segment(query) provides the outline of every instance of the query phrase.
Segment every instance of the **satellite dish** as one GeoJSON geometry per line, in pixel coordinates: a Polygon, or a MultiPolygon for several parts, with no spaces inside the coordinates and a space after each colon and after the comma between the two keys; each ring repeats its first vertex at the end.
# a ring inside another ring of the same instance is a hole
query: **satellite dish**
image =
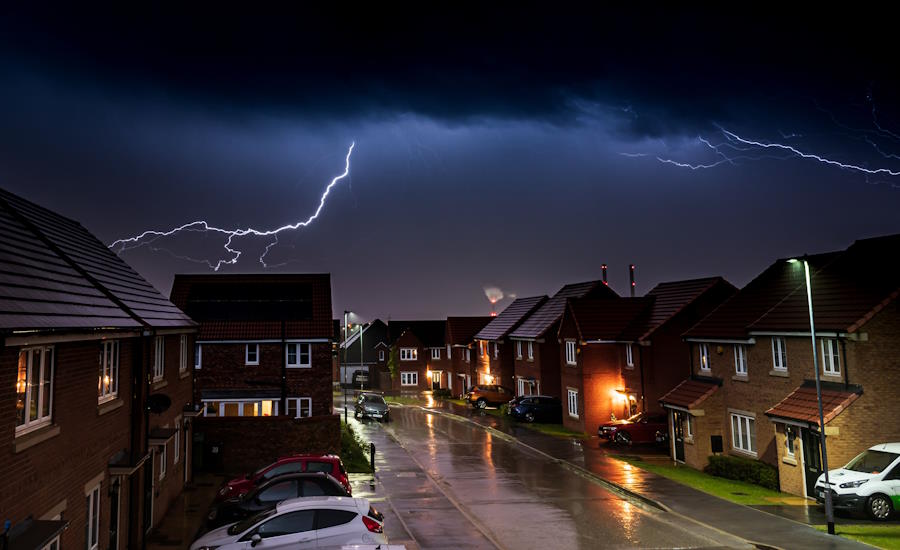
{"type": "Polygon", "coordinates": [[[148,396],[147,401],[147,407],[152,413],[161,414],[170,408],[172,403],[170,396],[159,393],[148,396]]]}

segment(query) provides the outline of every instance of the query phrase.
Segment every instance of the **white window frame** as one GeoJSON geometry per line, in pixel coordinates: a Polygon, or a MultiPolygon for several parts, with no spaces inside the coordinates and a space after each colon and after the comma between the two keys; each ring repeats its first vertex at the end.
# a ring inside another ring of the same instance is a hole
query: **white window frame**
{"type": "Polygon", "coordinates": [[[522,342],[520,341],[516,341],[516,357],[517,359],[521,359],[523,358],[522,347],[522,342]]]}
{"type": "Polygon", "coordinates": [[[385,357],[385,353],[383,349],[378,351],[378,357],[379,361],[384,361],[385,357]]]}
{"type": "MultiPolygon", "coordinates": [[[[51,540],[40,549],[42,550],[60,550],[60,536],[58,535],[53,539],[51,540]]],[[[58,519],[59,515],[57,517],[53,519],[58,519]]]]}
{"type": "Polygon", "coordinates": [[[732,434],[732,448],[738,451],[756,456],[757,452],[756,450],[755,431],[755,419],[753,417],[732,412],[730,415],[730,427],[732,434]],[[743,438],[746,435],[748,445],[745,448],[743,438]],[[754,430],[749,429],[752,422],[754,430]]]}
{"type": "Polygon", "coordinates": [[[626,366],[630,367],[634,367],[633,350],[632,344],[628,343],[625,347],[626,357],[626,366]]]}
{"type": "Polygon", "coordinates": [[[202,345],[196,342],[194,346],[195,350],[194,366],[195,370],[201,370],[202,366],[202,345]]]}
{"type": "Polygon", "coordinates": [[[286,343],[285,350],[287,368],[311,368],[311,343],[298,342],[286,343]],[[303,346],[306,346],[306,363],[303,362],[304,349],[303,346]],[[292,363],[291,359],[291,350],[293,349],[294,359],[292,363]]]}
{"type": "Polygon", "coordinates": [[[795,437],[792,437],[792,435],[795,430],[792,426],[785,425],[785,455],[791,458],[795,458],[796,452],[796,444],[795,437]]]}
{"type": "Polygon", "coordinates": [[[159,480],[161,481],[165,478],[166,474],[167,466],[167,443],[160,446],[159,457],[159,480]]]}
{"type": "Polygon", "coordinates": [[[401,386],[418,386],[418,371],[402,371],[400,374],[401,386]]]}
{"type": "Polygon", "coordinates": [[[734,344],[734,349],[735,371],[736,375],[744,377],[748,376],[747,346],[743,344],[734,344]]]}
{"type": "Polygon", "coordinates": [[[87,524],[86,543],[88,550],[98,550],[100,542],[100,532],[99,534],[101,510],[100,506],[101,490],[101,484],[99,483],[89,491],[86,496],[87,500],[87,505],[86,518],[87,524]]]}
{"type": "Polygon", "coordinates": [[[534,349],[532,340],[527,342],[527,346],[528,360],[531,360],[530,361],[534,359],[534,349]]]}
{"type": "Polygon", "coordinates": [[[699,370],[707,372],[711,371],[710,360],[709,345],[706,343],[701,343],[698,345],[699,353],[699,370]]]}
{"type": "Polygon", "coordinates": [[[838,340],[834,338],[822,338],[821,342],[822,362],[823,374],[831,376],[841,376],[841,370],[839,348],[838,340]]]}
{"type": "Polygon", "coordinates": [[[21,381],[17,380],[17,391],[19,383],[25,385],[24,399],[25,415],[24,423],[18,425],[18,416],[16,420],[17,424],[15,430],[16,436],[29,432],[51,423],[53,415],[53,402],[55,370],[55,349],[51,346],[24,348],[19,351],[19,362],[23,361],[21,355],[26,354],[26,379],[21,381]],[[40,388],[37,398],[36,418],[30,419],[30,405],[34,387],[40,388]],[[49,355],[49,387],[46,392],[42,389],[46,372],[49,355]],[[37,375],[39,382],[35,385],[35,369],[34,360],[36,356],[38,358],[37,375]],[[47,415],[43,414],[45,401],[48,405],[47,415]]]}
{"type": "Polygon", "coordinates": [[[499,344],[500,343],[494,342],[494,350],[493,357],[495,360],[499,358],[499,344]]]}
{"type": "Polygon", "coordinates": [[[694,417],[691,413],[684,414],[685,422],[685,437],[689,439],[693,439],[694,432],[693,427],[693,421],[694,417]]]}
{"type": "Polygon", "coordinates": [[[119,382],[119,360],[120,356],[118,340],[107,340],[102,342],[101,346],[99,379],[98,382],[98,403],[102,403],[116,399],[118,396],[119,382]]]}
{"type": "Polygon", "coordinates": [[[180,337],[179,360],[179,372],[182,373],[186,372],[188,367],[188,342],[187,335],[183,334],[180,337]]]}
{"type": "Polygon", "coordinates": [[[567,388],[567,408],[569,416],[575,418],[579,418],[578,407],[578,390],[571,388],[567,388]]]}
{"type": "Polygon", "coordinates": [[[411,348],[405,347],[400,349],[400,361],[413,361],[417,360],[417,356],[418,348],[411,348]]]}
{"type": "Polygon", "coordinates": [[[484,349],[485,345],[485,341],[479,341],[478,344],[478,355],[479,357],[483,357],[485,353],[484,349]]]}
{"type": "Polygon", "coordinates": [[[181,429],[181,425],[182,417],[178,416],[175,420],[175,435],[173,443],[173,465],[178,464],[179,460],[180,449],[181,429]]]}
{"type": "Polygon", "coordinates": [[[566,340],[565,342],[566,360],[567,365],[577,365],[576,348],[576,344],[575,340],[566,340]]]}
{"type": "Polygon", "coordinates": [[[431,359],[434,360],[440,360],[441,358],[441,348],[431,348],[431,359]]]}
{"type": "Polygon", "coordinates": [[[155,382],[162,380],[165,375],[165,336],[156,336],[154,340],[154,355],[153,376],[152,381],[155,382]]]}
{"type": "Polygon", "coordinates": [[[467,363],[471,362],[471,350],[468,348],[466,348],[465,351],[465,360],[467,363]]]}
{"type": "Polygon", "coordinates": [[[446,356],[448,360],[452,359],[451,352],[451,346],[452,345],[448,344],[446,346],[446,356]]]}
{"type": "Polygon", "coordinates": [[[787,371],[786,346],[786,340],[782,337],[772,337],[773,369],[777,371],[787,371]]]}
{"type": "Polygon", "coordinates": [[[251,365],[249,366],[259,365],[259,343],[249,343],[245,345],[245,365],[251,365]],[[251,349],[253,358],[251,360],[251,349]]]}
{"type": "Polygon", "coordinates": [[[295,410],[293,418],[306,418],[312,416],[312,399],[309,397],[293,397],[287,399],[287,404],[285,414],[290,416],[292,403],[295,410]]]}
{"type": "Polygon", "coordinates": [[[212,399],[208,400],[203,400],[203,416],[214,417],[224,417],[225,405],[234,403],[238,404],[240,413],[238,416],[244,417],[244,409],[245,405],[255,405],[258,412],[256,416],[263,417],[263,403],[267,401],[272,402],[272,407],[271,416],[278,416],[279,403],[279,399],[254,399],[242,400],[238,399],[222,400],[217,400],[212,399]],[[216,411],[214,415],[207,415],[207,409],[211,403],[216,404],[216,411]]]}

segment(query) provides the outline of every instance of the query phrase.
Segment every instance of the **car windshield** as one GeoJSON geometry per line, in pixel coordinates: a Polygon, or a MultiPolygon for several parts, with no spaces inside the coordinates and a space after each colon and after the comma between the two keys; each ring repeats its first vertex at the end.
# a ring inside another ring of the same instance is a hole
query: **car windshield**
{"type": "Polygon", "coordinates": [[[626,419],[627,422],[636,423],[640,421],[643,417],[644,413],[642,412],[634,415],[626,419]]]}
{"type": "Polygon", "coordinates": [[[227,529],[227,533],[230,535],[237,535],[249,529],[254,525],[270,516],[275,514],[277,510],[275,508],[256,514],[236,523],[227,529]]]}
{"type": "Polygon", "coordinates": [[[368,403],[381,404],[385,404],[384,400],[381,396],[369,395],[364,399],[368,403]]]}
{"type": "Polygon", "coordinates": [[[246,479],[252,479],[257,477],[261,475],[268,469],[273,465],[271,464],[267,464],[267,465],[260,468],[251,474],[246,475],[246,479]]]}
{"type": "Polygon", "coordinates": [[[882,451],[867,450],[862,453],[849,462],[844,468],[848,470],[872,474],[878,474],[885,470],[893,461],[897,459],[900,455],[893,453],[882,451]]]}

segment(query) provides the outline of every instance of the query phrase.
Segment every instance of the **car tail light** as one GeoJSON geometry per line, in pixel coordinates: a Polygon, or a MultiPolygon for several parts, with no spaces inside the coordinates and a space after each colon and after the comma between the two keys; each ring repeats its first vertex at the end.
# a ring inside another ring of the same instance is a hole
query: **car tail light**
{"type": "Polygon", "coordinates": [[[368,531],[375,533],[383,533],[383,528],[382,524],[375,520],[367,516],[363,516],[362,520],[368,531]]]}

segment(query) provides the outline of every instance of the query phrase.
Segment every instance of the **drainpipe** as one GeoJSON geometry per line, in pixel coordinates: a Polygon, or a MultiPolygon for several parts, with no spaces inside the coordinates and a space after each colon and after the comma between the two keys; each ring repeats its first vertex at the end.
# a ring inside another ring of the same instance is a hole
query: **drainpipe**
{"type": "Polygon", "coordinates": [[[641,405],[642,411],[646,412],[645,393],[645,389],[643,363],[643,346],[638,345],[639,359],[638,357],[639,365],[640,378],[641,392],[641,405]]]}
{"type": "Polygon", "coordinates": [[[843,363],[843,367],[845,390],[849,385],[849,371],[846,352],[846,341],[842,339],[838,339],[839,344],[841,349],[841,359],[843,363]]]}
{"type": "MultiPolygon", "coordinates": [[[[281,393],[279,409],[279,416],[286,414],[287,410],[286,404],[287,392],[286,376],[287,370],[286,330],[285,321],[281,320],[281,327],[282,365],[281,374],[281,393]]],[[[300,351],[298,345],[298,361],[300,351]]],[[[310,345],[310,355],[313,353],[310,345]]]]}
{"type": "MultiPolygon", "coordinates": [[[[150,451],[149,436],[150,412],[147,402],[152,388],[152,377],[150,373],[150,351],[154,336],[152,331],[144,330],[142,341],[142,375],[145,377],[142,386],[145,390],[146,394],[142,396],[142,411],[144,423],[144,432],[142,440],[144,444],[143,449],[143,454],[150,451]]],[[[145,513],[142,509],[141,528],[141,549],[146,550],[146,540],[148,531],[143,524],[143,514],[145,513]]],[[[144,468],[151,468],[151,473],[154,466],[154,461],[151,454],[151,458],[144,462],[144,468]]],[[[154,490],[153,485],[156,476],[151,475],[151,482],[150,491],[154,490]]],[[[152,527],[153,519],[151,513],[150,518],[150,523],[152,527]]],[[[143,500],[143,492],[139,496],[143,500]]],[[[144,491],[149,490],[145,486],[144,491]]],[[[145,474],[143,479],[147,479],[145,474]]]]}

